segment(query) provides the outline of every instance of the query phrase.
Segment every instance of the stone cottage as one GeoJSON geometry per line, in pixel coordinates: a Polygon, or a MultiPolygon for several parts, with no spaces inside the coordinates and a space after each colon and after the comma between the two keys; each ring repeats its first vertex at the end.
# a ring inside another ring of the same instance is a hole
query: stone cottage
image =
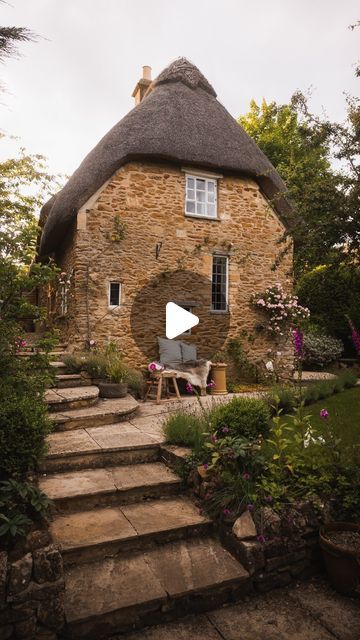
{"type": "MultiPolygon", "coordinates": [[[[231,337],[253,334],[259,319],[250,302],[251,295],[276,282],[285,282],[291,271],[291,249],[275,272],[272,267],[279,253],[289,207],[284,195],[285,185],[268,159],[217,99],[215,91],[196,66],[182,57],[171,64],[152,82],[150,68],[145,66],[133,93],[136,106],[110,130],[87,156],[60,192],[43,206],[40,219],[41,233],[38,256],[42,259],[51,256],[63,272],[55,291],[40,291],[40,301],[45,302],[71,348],[82,349],[91,341],[102,344],[110,340],[116,341],[131,365],[138,366],[157,356],[157,337],[165,335],[165,304],[172,300],[200,317],[200,323],[183,338],[197,345],[199,357],[211,357],[231,337]]],[[[259,331],[250,349],[253,360],[263,358],[271,344],[266,333],[259,331]]]]}

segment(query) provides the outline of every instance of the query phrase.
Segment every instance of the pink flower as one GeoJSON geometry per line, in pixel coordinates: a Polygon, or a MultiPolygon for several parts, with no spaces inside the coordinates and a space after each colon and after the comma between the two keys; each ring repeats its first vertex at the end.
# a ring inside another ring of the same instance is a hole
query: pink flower
{"type": "Polygon", "coordinates": [[[223,510],[223,514],[226,516],[230,516],[231,515],[231,511],[227,508],[224,508],[223,510]]]}
{"type": "Polygon", "coordinates": [[[320,413],[320,417],[323,419],[327,419],[329,417],[329,413],[327,409],[321,409],[320,413]]]}
{"type": "Polygon", "coordinates": [[[207,388],[212,388],[216,386],[214,381],[212,380],[207,384],[207,388]]]}
{"type": "Polygon", "coordinates": [[[188,382],[186,385],[186,391],[189,393],[193,393],[193,389],[192,385],[188,382]]]}
{"type": "Polygon", "coordinates": [[[230,429],[228,427],[224,426],[222,429],[222,432],[225,434],[229,433],[230,429]]]}
{"type": "Polygon", "coordinates": [[[264,535],[261,534],[257,536],[257,540],[262,544],[264,544],[266,541],[266,539],[264,535]]]}
{"type": "Polygon", "coordinates": [[[247,504],[246,506],[246,510],[251,512],[254,511],[254,505],[250,503],[251,504],[247,504]]]}
{"type": "Polygon", "coordinates": [[[204,470],[208,470],[209,469],[209,465],[208,463],[204,463],[203,466],[204,470]]]}
{"type": "Polygon", "coordinates": [[[156,367],[157,368],[155,363],[153,362],[149,364],[148,369],[151,371],[156,371],[156,367]]]}
{"type": "Polygon", "coordinates": [[[247,472],[243,473],[243,476],[242,476],[244,480],[249,481],[251,478],[251,474],[250,474],[247,472]]]}

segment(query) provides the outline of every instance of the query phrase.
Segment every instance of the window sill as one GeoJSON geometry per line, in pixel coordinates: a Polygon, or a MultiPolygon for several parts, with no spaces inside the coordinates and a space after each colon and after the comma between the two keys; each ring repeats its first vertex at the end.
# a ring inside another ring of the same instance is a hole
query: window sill
{"type": "Polygon", "coordinates": [[[202,215],[194,214],[185,212],[185,217],[188,218],[195,218],[195,219],[211,221],[215,222],[219,222],[221,221],[219,217],[204,216],[202,215]]]}
{"type": "Polygon", "coordinates": [[[121,305],[109,305],[108,308],[109,311],[112,311],[116,309],[120,309],[121,305]]]}
{"type": "Polygon", "coordinates": [[[225,310],[216,310],[211,308],[210,311],[210,313],[218,315],[225,315],[230,314],[230,310],[229,308],[225,310]]]}

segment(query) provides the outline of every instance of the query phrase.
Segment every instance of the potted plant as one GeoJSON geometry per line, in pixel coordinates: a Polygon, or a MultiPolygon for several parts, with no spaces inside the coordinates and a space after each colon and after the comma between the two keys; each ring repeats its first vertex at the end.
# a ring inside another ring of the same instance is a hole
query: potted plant
{"type": "Polygon", "coordinates": [[[325,525],[320,529],[320,545],[329,577],[334,589],[341,593],[352,593],[360,584],[360,525],[346,522],[338,522],[325,525]]]}
{"type": "Polygon", "coordinates": [[[214,383],[214,384],[211,388],[211,395],[224,395],[228,393],[227,389],[226,378],[226,370],[228,365],[224,361],[224,356],[221,352],[217,352],[212,358],[211,371],[211,377],[214,383]]]}
{"type": "Polygon", "coordinates": [[[130,375],[130,370],[123,361],[121,354],[114,350],[107,353],[105,369],[105,380],[101,380],[98,384],[100,397],[107,398],[121,398],[126,396],[128,392],[128,386],[130,375]]]}

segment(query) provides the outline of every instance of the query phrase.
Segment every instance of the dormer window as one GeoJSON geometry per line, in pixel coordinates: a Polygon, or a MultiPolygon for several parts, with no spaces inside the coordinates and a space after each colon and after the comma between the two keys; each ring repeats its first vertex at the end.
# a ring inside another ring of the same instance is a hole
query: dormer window
{"type": "Polygon", "coordinates": [[[217,218],[217,181],[216,179],[186,174],[186,194],[185,213],[187,216],[191,216],[205,218],[217,218]]]}

